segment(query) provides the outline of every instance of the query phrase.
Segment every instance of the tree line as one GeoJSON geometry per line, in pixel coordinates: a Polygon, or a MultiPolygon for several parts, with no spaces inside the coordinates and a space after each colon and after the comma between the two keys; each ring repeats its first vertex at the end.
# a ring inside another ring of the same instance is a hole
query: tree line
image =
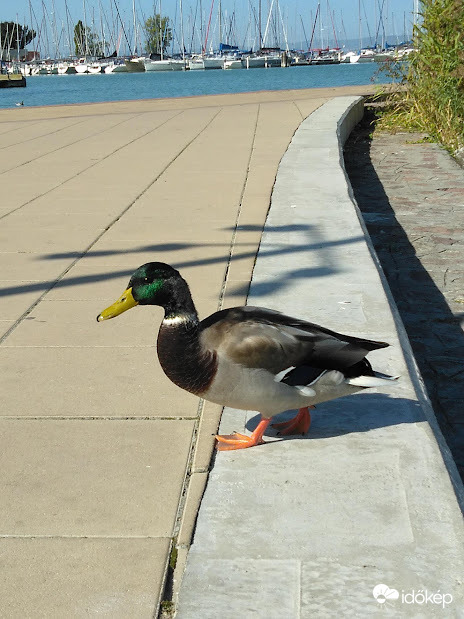
{"type": "MultiPolygon", "coordinates": [[[[146,40],[145,44],[146,54],[165,54],[173,38],[169,17],[162,17],[159,13],[145,20],[144,28],[146,40]]],[[[74,27],[73,35],[74,55],[86,55],[98,57],[108,56],[108,44],[101,39],[99,35],[83,24],[80,19],[74,27]]],[[[0,22],[0,46],[2,51],[11,50],[22,50],[37,37],[37,33],[29,27],[20,25],[14,22],[0,22]]]]}

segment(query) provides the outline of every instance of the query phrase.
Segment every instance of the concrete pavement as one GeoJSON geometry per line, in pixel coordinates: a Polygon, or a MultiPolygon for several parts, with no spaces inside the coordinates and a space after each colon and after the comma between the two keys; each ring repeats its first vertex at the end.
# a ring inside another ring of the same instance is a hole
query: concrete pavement
{"type": "Polygon", "coordinates": [[[0,172],[2,184],[0,253],[1,465],[0,518],[2,590],[0,614],[7,617],[152,617],[172,584],[167,564],[177,551],[177,573],[181,573],[209,465],[221,407],[202,404],[170,383],[158,368],[154,344],[160,311],[134,311],[102,326],[95,323],[97,313],[120,294],[134,269],[148,260],[163,260],[180,268],[191,285],[202,317],[221,307],[244,303],[279,161],[302,120],[330,98],[342,92],[364,93],[363,88],[279,92],[42,108],[0,110],[0,172]]]}

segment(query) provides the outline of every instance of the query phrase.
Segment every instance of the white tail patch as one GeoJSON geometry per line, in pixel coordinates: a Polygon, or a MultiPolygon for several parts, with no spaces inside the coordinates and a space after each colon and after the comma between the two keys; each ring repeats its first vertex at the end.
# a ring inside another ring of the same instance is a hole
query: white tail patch
{"type": "Polygon", "coordinates": [[[396,378],[393,377],[389,378],[382,378],[374,376],[358,376],[358,377],[346,379],[346,383],[355,386],[366,387],[371,387],[384,386],[396,378]]]}
{"type": "Polygon", "coordinates": [[[346,381],[343,373],[337,370],[324,370],[315,380],[310,383],[310,385],[324,386],[328,386],[339,385],[346,381]]]}
{"type": "Polygon", "coordinates": [[[284,377],[291,371],[296,368],[294,367],[296,366],[291,366],[283,370],[274,376],[274,381],[279,382],[281,382],[284,377]]]}
{"type": "Polygon", "coordinates": [[[305,386],[297,386],[295,387],[302,395],[310,397],[314,397],[316,394],[316,393],[311,387],[305,386]]]}

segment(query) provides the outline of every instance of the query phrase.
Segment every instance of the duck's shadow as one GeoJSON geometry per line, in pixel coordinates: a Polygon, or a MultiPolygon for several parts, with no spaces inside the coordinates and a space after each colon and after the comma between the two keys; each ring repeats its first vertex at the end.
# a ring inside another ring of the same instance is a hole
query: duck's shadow
{"type": "MultiPolygon", "coordinates": [[[[410,399],[393,397],[387,394],[371,393],[363,393],[319,404],[311,413],[311,424],[308,434],[300,435],[280,436],[277,430],[272,427],[272,421],[264,436],[273,437],[284,440],[305,439],[317,439],[334,437],[352,433],[366,432],[372,430],[385,427],[408,423],[422,422],[426,420],[424,412],[418,401],[410,399]]],[[[246,429],[251,432],[256,428],[261,418],[261,415],[253,415],[246,423],[246,429]]],[[[296,411],[287,411],[274,417],[275,423],[288,420],[295,416],[296,411]]]]}

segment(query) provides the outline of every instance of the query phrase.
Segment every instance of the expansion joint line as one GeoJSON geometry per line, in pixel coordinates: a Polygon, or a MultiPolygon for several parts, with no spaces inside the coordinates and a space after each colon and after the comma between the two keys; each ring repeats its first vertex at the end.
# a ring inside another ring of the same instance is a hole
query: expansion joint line
{"type": "Polygon", "coordinates": [[[305,118],[299,106],[298,105],[297,101],[293,100],[292,102],[294,106],[297,110],[300,116],[302,121],[306,119],[305,118]]]}
{"type": "MultiPolygon", "coordinates": [[[[28,123],[28,128],[35,125],[40,123],[43,119],[34,120],[30,120],[28,121],[23,119],[23,122],[28,123]]],[[[11,128],[11,129],[4,131],[1,135],[3,136],[12,132],[16,132],[17,131],[17,127],[16,125],[11,128]]],[[[4,121],[0,121],[0,125],[2,122],[4,121]]]]}
{"type": "MultiPolygon", "coordinates": [[[[51,154],[56,153],[69,147],[99,135],[108,131],[108,127],[95,132],[88,136],[85,136],[74,141],[69,144],[65,144],[57,148],[51,150],[37,157],[34,157],[15,166],[7,170],[0,172],[0,176],[9,172],[12,170],[16,170],[32,162],[43,158],[51,154]]],[[[117,127],[122,124],[129,122],[134,118],[141,115],[140,113],[113,125],[110,129],[117,127]]],[[[104,157],[99,161],[102,161],[115,152],[135,141],[140,138],[136,138],[121,147],[120,147],[105,157],[104,157]]],[[[83,172],[96,164],[92,164],[83,170],[82,170],[75,175],[71,177],[78,176],[83,172]]],[[[70,127],[85,122],[85,119],[68,126],[70,127]]],[[[65,128],[53,132],[56,133],[65,129],[65,128]]],[[[70,179],[66,179],[65,182],[70,179]]],[[[49,192],[45,192],[44,195],[49,192]]]]}
{"type": "MultiPolygon", "coordinates": [[[[186,466],[183,486],[177,510],[175,522],[173,529],[173,545],[177,548],[181,547],[186,548],[186,544],[178,545],[177,540],[181,531],[182,522],[185,510],[189,485],[193,474],[201,471],[193,471],[193,464],[199,436],[199,428],[201,421],[205,404],[204,400],[200,399],[198,404],[197,415],[192,433],[192,437],[186,466]]],[[[249,157],[248,158],[246,174],[242,187],[237,214],[231,240],[228,259],[218,303],[218,309],[221,309],[224,301],[225,288],[230,267],[234,244],[237,234],[237,230],[242,209],[243,199],[247,184],[255,145],[260,109],[260,105],[258,105],[249,157]]],[[[170,597],[166,591],[167,585],[167,578],[164,587],[164,595],[170,597]]],[[[179,579],[183,576],[179,574],[179,579]]]]}
{"type": "Polygon", "coordinates": [[[229,249],[229,253],[222,286],[218,303],[218,310],[221,310],[223,306],[227,281],[230,270],[233,252],[237,235],[240,218],[242,212],[244,195],[247,187],[253,155],[255,150],[255,145],[261,108],[261,104],[258,105],[253,133],[252,142],[248,159],[245,178],[242,186],[237,213],[229,249]]]}
{"type": "MultiPolygon", "coordinates": [[[[133,206],[160,178],[170,167],[212,123],[221,110],[218,110],[213,116],[200,130],[166,165],[159,173],[135,198],[128,206],[124,208],[118,216],[114,218],[111,222],[88,246],[56,279],[48,289],[43,292],[40,296],[14,323],[4,334],[0,339],[0,346],[10,335],[34,309],[55,287],[66,275],[94,246],[133,206]]],[[[154,131],[163,125],[159,125],[154,131]]],[[[176,115],[183,113],[183,111],[176,115]]]]}
{"type": "MultiPolygon", "coordinates": [[[[0,216],[0,220],[5,218],[31,204],[35,201],[49,194],[73,179],[77,178],[88,170],[98,165],[113,155],[139,140],[156,131],[174,118],[183,113],[182,110],[164,121],[153,129],[145,133],[141,136],[135,138],[120,146],[105,156],[96,163],[92,163],[75,174],[65,179],[60,183],[44,192],[5,214],[0,216]]],[[[101,134],[109,129],[106,129],[96,132],[89,136],[84,137],[69,144],[49,152],[33,160],[41,159],[40,158],[59,151],[101,134]]],[[[110,128],[113,129],[138,117],[143,115],[143,113],[138,113],[130,118],[117,123],[110,128]]],[[[12,169],[16,169],[31,162],[30,160],[12,169]]],[[[5,173],[12,170],[11,169],[0,172],[0,176],[5,173]]]]}
{"type": "MultiPolygon", "coordinates": [[[[75,126],[85,122],[86,119],[84,118],[60,128],[55,130],[51,132],[46,132],[40,135],[20,141],[16,142],[13,144],[9,144],[5,146],[0,146],[0,150],[4,150],[31,142],[37,139],[40,139],[46,136],[54,135],[69,128],[75,127],[75,126]]],[[[19,165],[2,172],[2,174],[6,172],[21,166],[28,163],[36,159],[32,159],[19,165]]],[[[55,149],[50,151],[51,153],[60,149],[55,149]]],[[[2,137],[7,132],[6,132],[2,133],[2,137]]],[[[37,122],[32,124],[38,124],[37,122]]],[[[50,153],[46,153],[47,155],[50,153]]]]}

